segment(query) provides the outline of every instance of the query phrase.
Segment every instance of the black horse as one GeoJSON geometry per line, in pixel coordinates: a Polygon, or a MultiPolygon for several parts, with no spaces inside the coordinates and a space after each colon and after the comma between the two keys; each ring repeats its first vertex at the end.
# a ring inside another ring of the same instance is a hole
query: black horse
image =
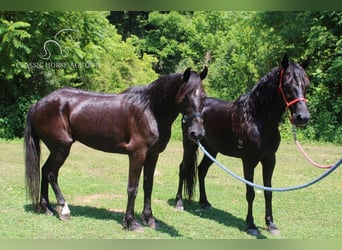
{"type": "MultiPolygon", "coordinates": [[[[290,110],[292,122],[297,126],[305,126],[308,122],[310,116],[306,105],[305,92],[310,82],[304,70],[308,65],[309,60],[304,61],[301,65],[288,61],[286,54],[282,60],[281,66],[275,68],[261,79],[259,83],[254,86],[251,91],[241,96],[234,102],[227,102],[213,98],[206,98],[204,102],[203,113],[205,133],[202,144],[212,156],[216,157],[218,153],[243,159],[242,160],[245,179],[253,182],[254,169],[260,160],[262,165],[264,186],[271,187],[271,181],[276,159],[275,155],[280,142],[280,136],[278,125],[286,109],[290,110]]],[[[195,172],[197,163],[196,154],[198,147],[195,143],[187,138],[186,126],[183,126],[183,159],[180,165],[179,184],[176,199],[176,207],[183,210],[182,193],[183,183],[186,190],[185,194],[190,198],[193,194],[193,188],[196,176],[195,172]]],[[[207,199],[204,180],[212,161],[205,155],[198,167],[198,173],[200,193],[200,206],[207,208],[211,206],[207,199]]],[[[248,233],[257,235],[258,231],[253,219],[252,211],[255,194],[253,188],[247,185],[246,196],[248,204],[248,211],[246,219],[248,233]]],[[[272,192],[265,191],[265,217],[268,230],[275,235],[279,232],[273,221],[272,210],[272,192]]]]}
{"type": "Polygon", "coordinates": [[[188,69],[183,73],[171,74],[160,78],[148,85],[129,88],[120,94],[106,94],[90,92],[69,88],[63,88],[53,92],[30,107],[27,117],[24,145],[25,149],[26,179],[26,187],[36,211],[41,211],[52,215],[54,211],[49,202],[48,193],[49,182],[57,198],[57,213],[62,220],[70,219],[70,211],[58,185],[58,173],[60,168],[69,154],[71,146],[76,140],[90,147],[107,152],[125,154],[129,155],[129,171],[127,191],[128,197],[127,207],[123,225],[127,230],[140,230],[141,226],[134,217],[134,204],[138,189],[139,179],[143,168],[144,180],[143,184],[144,194],[144,205],[142,216],[144,224],[152,227],[156,226],[151,207],[151,199],[154,171],[159,154],[165,149],[171,134],[171,126],[180,112],[189,125],[187,132],[193,141],[200,139],[205,135],[201,115],[205,94],[202,83],[207,74],[207,66],[203,71],[199,74],[188,69]],[[41,188],[39,192],[40,178],[40,139],[45,143],[51,153],[42,168],[41,188]]]}

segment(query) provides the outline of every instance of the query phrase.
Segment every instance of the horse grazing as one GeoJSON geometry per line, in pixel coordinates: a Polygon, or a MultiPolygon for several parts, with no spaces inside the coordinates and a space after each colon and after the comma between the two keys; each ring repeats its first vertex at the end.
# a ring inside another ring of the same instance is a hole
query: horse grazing
{"type": "MultiPolygon", "coordinates": [[[[284,55],[281,65],[275,68],[261,79],[248,93],[241,95],[235,102],[227,102],[214,98],[206,98],[204,102],[203,111],[204,126],[206,133],[201,143],[212,156],[216,157],[218,153],[243,159],[244,178],[253,183],[254,169],[260,160],[262,165],[264,186],[271,187],[271,181],[276,159],[275,155],[280,142],[280,136],[278,125],[286,109],[290,110],[292,122],[297,126],[304,126],[308,123],[310,116],[306,105],[305,92],[310,82],[304,70],[308,66],[309,60],[304,61],[301,65],[288,61],[288,57],[284,55]]],[[[196,153],[198,146],[187,138],[188,131],[183,126],[183,159],[180,165],[179,184],[176,199],[176,208],[183,209],[182,194],[183,183],[186,190],[185,195],[191,198],[193,194],[193,188],[196,176],[196,153]]],[[[212,204],[208,202],[205,189],[205,177],[212,162],[208,157],[204,156],[198,167],[198,173],[200,196],[200,205],[205,208],[210,208],[212,204]]],[[[247,232],[253,235],[258,235],[258,230],[254,223],[252,209],[255,196],[254,189],[246,184],[246,197],[248,205],[248,210],[246,219],[247,227],[247,232]]],[[[273,220],[272,209],[272,192],[265,191],[265,218],[268,229],[272,234],[278,234],[278,230],[273,220]]]]}
{"type": "Polygon", "coordinates": [[[49,202],[48,193],[49,182],[57,198],[57,213],[60,219],[65,220],[70,218],[70,211],[58,185],[58,173],[69,153],[72,144],[77,141],[95,149],[113,153],[127,154],[129,158],[129,168],[127,192],[128,198],[126,212],[123,223],[124,228],[130,230],[141,230],[141,226],[134,217],[134,208],[135,200],[138,190],[139,179],[143,168],[144,207],[142,214],[142,219],[145,225],[152,227],[156,226],[151,207],[151,199],[154,171],[159,154],[165,149],[171,134],[171,126],[178,114],[182,113],[188,124],[188,133],[193,141],[200,139],[204,136],[203,122],[200,116],[205,96],[202,81],[207,76],[207,66],[199,75],[189,68],[183,73],[179,73],[163,76],[148,85],[132,87],[119,94],[109,94],[89,92],[71,88],[58,89],[31,106],[28,112],[24,138],[26,173],[26,185],[28,194],[36,211],[41,211],[52,215],[54,211],[49,202]],[[39,192],[40,172],[40,139],[44,142],[51,153],[42,168],[41,188],[39,192]]]}

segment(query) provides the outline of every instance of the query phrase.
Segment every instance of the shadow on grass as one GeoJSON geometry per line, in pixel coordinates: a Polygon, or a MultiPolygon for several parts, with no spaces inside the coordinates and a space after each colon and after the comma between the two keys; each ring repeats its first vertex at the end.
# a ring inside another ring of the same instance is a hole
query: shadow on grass
{"type": "MultiPolygon", "coordinates": [[[[115,220],[118,224],[122,225],[123,219],[126,213],[119,211],[121,212],[107,210],[107,209],[88,206],[84,206],[74,205],[68,204],[69,208],[71,212],[71,217],[81,217],[90,218],[98,220],[115,220]]],[[[156,231],[167,234],[173,237],[181,237],[182,235],[174,228],[161,220],[157,219],[159,227],[156,231]]],[[[35,213],[31,205],[25,205],[24,208],[26,212],[35,213]]],[[[142,222],[140,218],[140,214],[135,213],[135,216],[138,222],[142,224],[142,222]]],[[[53,208],[57,204],[51,204],[53,208]]]]}
{"type": "MultiPolygon", "coordinates": [[[[201,208],[198,202],[186,200],[183,200],[184,210],[184,211],[192,214],[199,217],[212,220],[229,227],[233,227],[243,232],[246,232],[246,224],[244,220],[235,216],[230,213],[223,210],[212,207],[209,209],[205,209],[201,208]]],[[[267,239],[267,237],[260,232],[259,236],[255,236],[255,238],[260,239],[267,239]]],[[[169,199],[168,202],[169,205],[174,207],[175,203],[175,199],[169,199]]],[[[261,228],[259,228],[259,232],[261,228]]]]}

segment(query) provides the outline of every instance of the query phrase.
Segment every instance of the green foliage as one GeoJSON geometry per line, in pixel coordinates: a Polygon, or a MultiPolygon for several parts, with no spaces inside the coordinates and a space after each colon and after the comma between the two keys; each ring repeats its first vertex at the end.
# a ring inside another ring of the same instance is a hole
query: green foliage
{"type": "Polygon", "coordinates": [[[0,75],[0,138],[7,138],[22,137],[23,129],[27,110],[31,104],[54,89],[65,86],[76,87],[96,91],[119,92],[132,85],[148,83],[157,78],[157,74],[152,69],[152,65],[155,61],[153,56],[145,54],[141,56],[137,54],[131,38],[124,42],[112,24],[106,19],[108,12],[1,12],[0,17],[0,58],[1,62],[0,75]]]}
{"type": "Polygon", "coordinates": [[[342,77],[342,12],[322,12],[306,13],[311,19],[312,24],[307,39],[307,48],[308,54],[312,56],[312,62],[314,69],[310,71],[312,78],[311,77],[312,86],[310,92],[310,109],[312,117],[312,127],[315,132],[312,138],[335,142],[342,143],[342,90],[342,85],[341,81],[342,77]]]}
{"type": "Polygon", "coordinates": [[[21,75],[26,79],[31,76],[24,65],[27,58],[27,55],[31,53],[31,50],[27,44],[28,40],[31,36],[27,31],[27,27],[30,27],[30,24],[26,22],[20,21],[15,22],[6,20],[0,18],[0,36],[1,40],[0,47],[0,58],[2,67],[0,69],[0,77],[9,80],[13,79],[17,75],[21,75]]]}
{"type": "Polygon", "coordinates": [[[158,58],[158,62],[154,67],[160,74],[167,74],[173,72],[178,64],[183,58],[192,57],[193,51],[190,47],[189,40],[194,33],[194,30],[189,21],[189,17],[178,12],[173,11],[165,14],[157,12],[152,12],[149,14],[147,23],[151,28],[148,30],[146,35],[139,41],[140,50],[150,54],[154,55],[158,58]]]}
{"type": "Polygon", "coordinates": [[[281,40],[274,30],[263,25],[259,20],[257,15],[253,12],[248,12],[243,15],[236,16],[235,12],[234,21],[226,31],[222,40],[221,47],[216,53],[217,55],[211,66],[212,71],[210,75],[210,86],[216,91],[215,95],[226,100],[233,100],[243,93],[247,91],[266,73],[273,67],[278,64],[282,50],[278,48],[281,47],[281,40]]]}
{"type": "MultiPolygon", "coordinates": [[[[312,84],[307,94],[312,118],[310,124],[303,132],[304,138],[342,143],[341,133],[342,85],[342,11],[318,12],[283,12],[187,11],[139,12],[116,11],[106,12],[0,12],[0,59],[2,64],[0,70],[0,90],[2,98],[0,102],[0,113],[1,137],[9,138],[20,135],[21,124],[15,130],[13,124],[19,124],[13,117],[12,109],[19,113],[20,121],[24,121],[25,109],[16,108],[23,105],[28,107],[29,103],[53,90],[62,86],[70,86],[97,91],[118,92],[132,85],[148,83],[159,75],[180,72],[189,67],[199,71],[206,63],[209,67],[209,73],[205,83],[207,94],[227,100],[233,100],[250,89],[264,75],[280,63],[283,54],[287,53],[292,60],[298,62],[310,57],[311,61],[308,73],[312,84]],[[49,60],[38,57],[45,54],[44,43],[50,40],[56,40],[45,45],[51,53],[49,60]]],[[[284,138],[290,138],[287,129],[282,128],[284,138]]]]}

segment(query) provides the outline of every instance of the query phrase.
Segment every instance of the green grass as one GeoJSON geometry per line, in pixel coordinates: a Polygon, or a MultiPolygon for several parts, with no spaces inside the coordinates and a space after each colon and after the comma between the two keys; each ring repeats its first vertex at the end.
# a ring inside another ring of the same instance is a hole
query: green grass
{"type": "MultiPolygon", "coordinates": [[[[22,141],[0,142],[0,239],[27,239],[68,238],[87,239],[91,238],[130,239],[140,238],[147,239],[155,238],[170,239],[251,239],[256,238],[244,233],[244,219],[246,215],[245,186],[225,173],[213,164],[206,179],[208,197],[213,206],[211,210],[200,210],[198,203],[198,187],[194,201],[185,203],[185,211],[175,211],[173,205],[178,182],[178,168],[182,154],[182,145],[180,141],[171,141],[166,149],[160,156],[156,169],[152,200],[153,213],[160,223],[159,231],[144,227],[144,232],[140,233],[123,231],[121,224],[126,206],[126,194],[128,167],[128,158],[124,155],[103,153],[86,147],[78,143],[74,144],[70,155],[60,171],[59,184],[71,210],[72,219],[66,222],[60,221],[57,217],[34,213],[25,195],[24,180],[24,169],[22,141]]],[[[276,237],[266,233],[264,222],[264,202],[263,193],[257,190],[254,205],[254,215],[255,221],[261,232],[259,238],[284,239],[342,239],[341,186],[342,172],[338,169],[324,180],[308,188],[296,191],[273,194],[273,210],[275,222],[280,230],[280,235],[276,237]]],[[[285,187],[304,183],[322,174],[323,170],[315,168],[305,161],[294,145],[282,142],[277,155],[277,164],[273,179],[273,187],[285,187]]],[[[342,147],[330,144],[311,144],[307,143],[303,145],[312,157],[320,162],[333,163],[341,157],[342,147]]],[[[242,175],[242,167],[239,159],[219,155],[218,159],[236,173],[242,175]]],[[[136,205],[136,215],[139,221],[142,208],[143,190],[140,184],[136,205]]],[[[256,170],[255,182],[261,184],[261,169],[259,165],[256,170]]],[[[46,147],[42,147],[43,160],[47,155],[46,147]]],[[[50,189],[50,200],[56,202],[53,193],[50,189]]]]}

